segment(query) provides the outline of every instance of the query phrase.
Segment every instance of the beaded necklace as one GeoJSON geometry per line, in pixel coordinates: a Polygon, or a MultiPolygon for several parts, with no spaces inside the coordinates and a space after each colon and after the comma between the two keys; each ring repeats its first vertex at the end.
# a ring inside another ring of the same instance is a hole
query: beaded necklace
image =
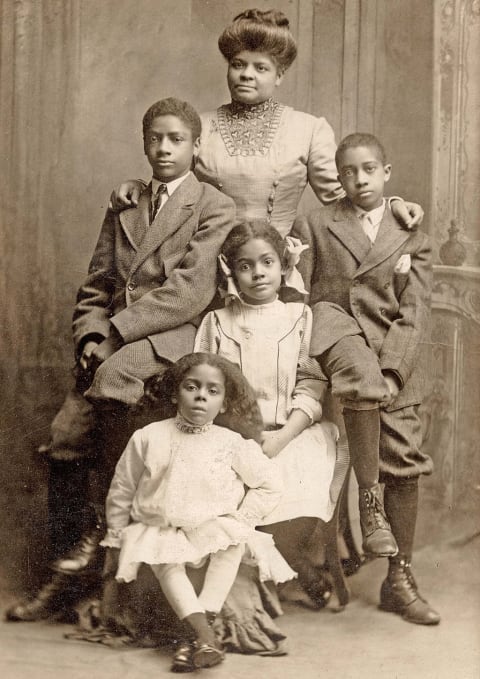
{"type": "Polygon", "coordinates": [[[203,425],[195,425],[187,421],[181,414],[177,413],[175,420],[175,424],[178,430],[184,433],[193,434],[200,434],[209,431],[212,425],[212,422],[208,422],[203,425]]]}

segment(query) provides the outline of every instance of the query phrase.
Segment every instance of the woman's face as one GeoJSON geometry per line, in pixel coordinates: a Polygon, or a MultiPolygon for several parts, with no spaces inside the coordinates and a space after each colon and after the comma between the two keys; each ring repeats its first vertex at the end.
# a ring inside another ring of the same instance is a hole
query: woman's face
{"type": "Polygon", "coordinates": [[[238,102],[246,104],[256,104],[261,103],[272,97],[276,88],[282,81],[283,75],[268,53],[244,50],[239,53],[230,60],[228,67],[227,80],[232,99],[238,102]]]}

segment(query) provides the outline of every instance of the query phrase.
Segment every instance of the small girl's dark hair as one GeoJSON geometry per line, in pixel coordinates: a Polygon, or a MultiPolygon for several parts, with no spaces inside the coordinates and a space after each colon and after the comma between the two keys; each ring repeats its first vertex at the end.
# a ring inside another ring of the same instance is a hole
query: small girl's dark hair
{"type": "Polygon", "coordinates": [[[296,58],[297,50],[295,41],[290,31],[288,18],[281,11],[275,10],[262,11],[258,9],[249,9],[236,16],[232,23],[224,29],[218,41],[219,49],[228,62],[239,53],[244,50],[268,53],[278,66],[281,71],[287,70],[296,58]]]}
{"type": "Polygon", "coordinates": [[[143,132],[144,139],[152,124],[154,119],[160,116],[171,115],[180,119],[191,131],[193,141],[200,137],[202,128],[201,124],[201,120],[196,110],[187,102],[171,97],[156,102],[150,106],[144,115],[142,123],[143,132]]]}
{"type": "Polygon", "coordinates": [[[260,443],[263,426],[263,422],[254,391],[237,366],[222,356],[210,353],[196,352],[184,356],[171,366],[163,373],[152,376],[144,384],[144,394],[137,406],[137,413],[148,409],[154,410],[158,420],[175,416],[177,409],[171,398],[177,395],[179,386],[187,372],[192,368],[199,365],[208,365],[218,368],[223,374],[225,381],[225,413],[217,416],[214,423],[228,428],[239,433],[245,438],[251,438],[260,443]]]}
{"type": "Polygon", "coordinates": [[[249,241],[253,239],[260,239],[270,243],[277,253],[283,266],[285,263],[285,256],[286,244],[284,240],[277,230],[264,220],[257,219],[249,221],[242,222],[236,225],[230,232],[223,244],[221,251],[227,261],[229,267],[233,272],[237,251],[249,241]]]}

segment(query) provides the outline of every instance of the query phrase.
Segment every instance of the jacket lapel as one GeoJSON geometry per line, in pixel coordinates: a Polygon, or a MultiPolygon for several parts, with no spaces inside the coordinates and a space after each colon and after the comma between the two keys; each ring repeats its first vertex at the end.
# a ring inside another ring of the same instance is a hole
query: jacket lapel
{"type": "MultiPolygon", "coordinates": [[[[198,202],[201,192],[200,184],[191,173],[168,199],[150,226],[147,227],[145,235],[138,247],[132,265],[132,271],[139,267],[152,252],[156,250],[180,228],[192,215],[194,205],[198,202]]],[[[150,198],[150,191],[146,199],[146,206],[142,199],[147,194],[147,190],[142,196],[137,209],[144,216],[146,211],[146,221],[148,225],[148,214],[150,198]]]]}
{"type": "Polygon", "coordinates": [[[151,185],[150,183],[140,196],[137,208],[128,209],[121,212],[119,217],[122,228],[127,238],[136,252],[142,242],[149,227],[149,213],[151,197],[151,185]]]}
{"type": "Polygon", "coordinates": [[[360,265],[371,250],[371,243],[362,228],[358,218],[355,213],[348,199],[343,199],[338,202],[333,221],[328,226],[329,229],[336,237],[349,251],[355,258],[360,265]]]}
{"type": "Polygon", "coordinates": [[[357,271],[356,275],[361,275],[370,269],[376,266],[388,258],[410,238],[411,234],[409,231],[400,226],[393,216],[389,208],[387,207],[378,231],[377,237],[373,245],[357,271]]]}

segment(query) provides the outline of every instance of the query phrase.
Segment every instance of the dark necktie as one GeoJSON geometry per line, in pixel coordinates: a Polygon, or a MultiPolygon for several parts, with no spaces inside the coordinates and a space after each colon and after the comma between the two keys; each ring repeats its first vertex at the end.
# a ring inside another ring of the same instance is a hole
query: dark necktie
{"type": "Polygon", "coordinates": [[[154,220],[161,204],[162,199],[162,195],[167,192],[167,184],[160,184],[156,193],[152,198],[150,206],[150,225],[154,220]]]}

